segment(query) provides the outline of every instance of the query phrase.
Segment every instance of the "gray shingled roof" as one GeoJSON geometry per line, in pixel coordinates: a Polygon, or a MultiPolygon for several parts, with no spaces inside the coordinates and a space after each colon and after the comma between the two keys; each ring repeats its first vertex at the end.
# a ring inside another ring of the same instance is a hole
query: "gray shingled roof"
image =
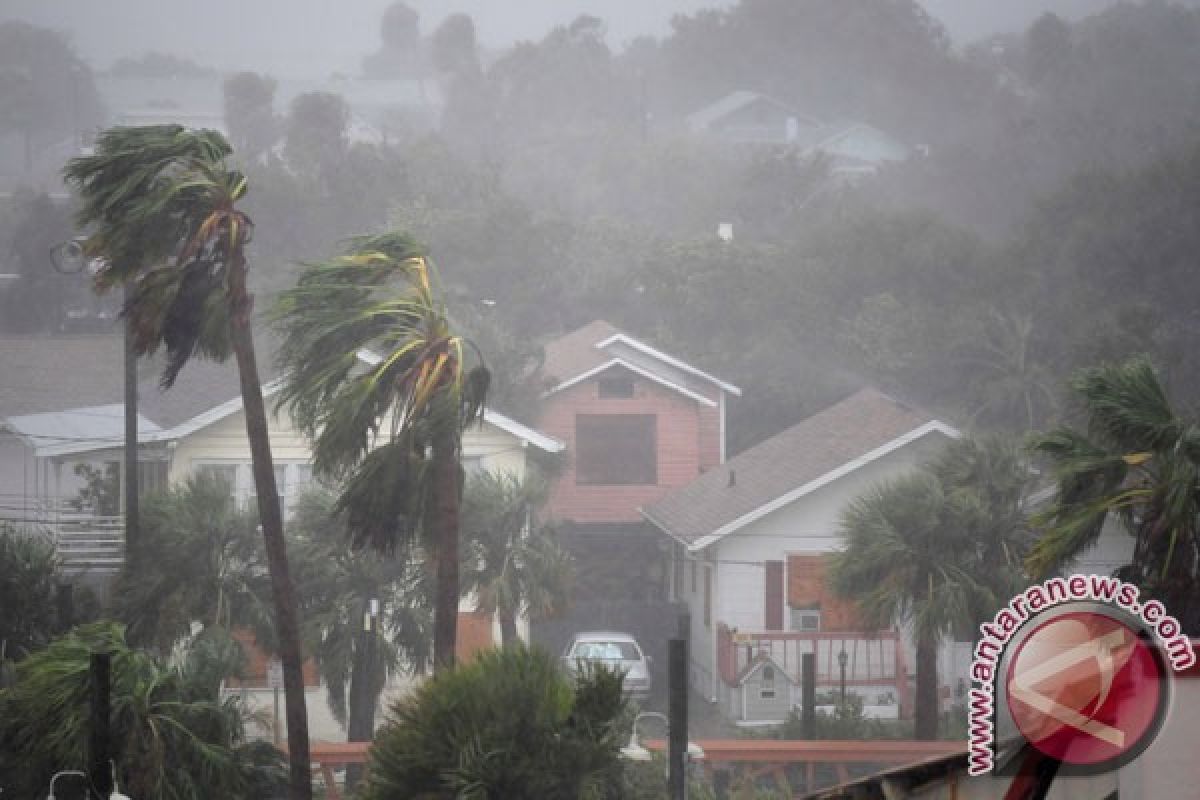
{"type": "Polygon", "coordinates": [[[868,387],[750,449],[641,510],[644,516],[661,530],[690,545],[775,500],[935,420],[930,416],[868,387]]]}
{"type": "MultiPolygon", "coordinates": [[[[123,344],[120,336],[94,335],[90,336],[0,337],[0,418],[123,403],[123,344]]],[[[163,391],[158,384],[159,369],[152,360],[142,360],[139,364],[139,413],[163,428],[174,426],[239,395],[237,372],[232,360],[222,364],[195,358],[186,366],[173,389],[163,391]]],[[[259,363],[270,363],[264,353],[259,363]]]]}

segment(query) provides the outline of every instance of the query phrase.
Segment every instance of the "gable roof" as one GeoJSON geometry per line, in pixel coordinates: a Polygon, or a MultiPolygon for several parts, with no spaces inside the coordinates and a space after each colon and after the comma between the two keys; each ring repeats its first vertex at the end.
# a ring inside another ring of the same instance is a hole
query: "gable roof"
{"type": "Polygon", "coordinates": [[[909,443],[935,432],[954,439],[960,434],[955,429],[876,390],[866,388],[748,450],[641,510],[642,515],[658,528],[695,551],[909,443]]]}
{"type": "Polygon", "coordinates": [[[801,114],[783,102],[762,93],[746,90],[738,90],[728,94],[712,103],[687,115],[686,120],[688,127],[693,131],[703,131],[722,118],[756,102],[762,101],[776,108],[787,115],[793,117],[807,125],[817,125],[816,121],[801,114]]]}
{"type": "Polygon", "coordinates": [[[686,385],[688,380],[695,379],[736,396],[742,395],[739,388],[624,333],[606,321],[596,320],[581,328],[546,344],[542,371],[552,386],[545,394],[553,394],[614,367],[627,369],[708,405],[716,404],[686,385]]]}
{"type": "Polygon", "coordinates": [[[742,670],[735,679],[735,684],[742,684],[763,667],[767,665],[773,666],[778,674],[782,676],[788,682],[793,683],[797,682],[777,660],[768,653],[764,652],[758,654],[755,658],[745,665],[742,670]]]}

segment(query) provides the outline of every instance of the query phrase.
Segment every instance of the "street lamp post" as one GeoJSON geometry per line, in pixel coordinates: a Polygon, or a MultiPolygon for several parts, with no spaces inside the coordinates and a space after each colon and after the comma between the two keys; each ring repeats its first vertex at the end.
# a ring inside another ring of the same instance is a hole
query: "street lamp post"
{"type": "Polygon", "coordinates": [[[841,705],[844,709],[846,702],[846,671],[849,658],[845,648],[845,644],[843,640],[842,648],[837,657],[840,670],[840,699],[841,705]]]}

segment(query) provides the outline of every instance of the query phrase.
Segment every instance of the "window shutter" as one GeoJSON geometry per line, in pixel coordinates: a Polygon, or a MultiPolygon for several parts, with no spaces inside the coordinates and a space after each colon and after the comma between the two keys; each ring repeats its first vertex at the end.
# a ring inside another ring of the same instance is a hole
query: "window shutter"
{"type": "Polygon", "coordinates": [[[774,631],[783,629],[783,561],[768,561],[765,565],[765,602],[764,617],[766,630],[774,631]]]}

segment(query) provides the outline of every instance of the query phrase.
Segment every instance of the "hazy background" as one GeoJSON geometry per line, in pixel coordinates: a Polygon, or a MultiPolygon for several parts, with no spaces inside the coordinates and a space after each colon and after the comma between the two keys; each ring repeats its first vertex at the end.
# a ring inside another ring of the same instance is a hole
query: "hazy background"
{"type": "MultiPolygon", "coordinates": [[[[0,19],[15,18],[67,32],[81,55],[102,70],[117,58],[152,50],[169,51],[221,69],[249,69],[300,76],[323,76],[333,72],[356,74],[363,54],[378,42],[378,21],[389,0],[213,0],[203,3],[169,0],[3,0],[0,19]]],[[[607,22],[609,46],[618,47],[639,35],[666,35],[671,15],[732,5],[721,0],[514,0],[460,0],[451,4],[434,0],[414,0],[408,4],[420,13],[423,32],[430,32],[449,14],[462,11],[473,17],[481,44],[499,48],[518,40],[539,39],[553,26],[566,24],[581,14],[596,15],[607,22]]],[[[1107,0],[924,0],[920,3],[944,24],[959,45],[997,32],[1021,30],[1046,10],[1069,19],[1092,13],[1112,4],[1107,0]]]]}

